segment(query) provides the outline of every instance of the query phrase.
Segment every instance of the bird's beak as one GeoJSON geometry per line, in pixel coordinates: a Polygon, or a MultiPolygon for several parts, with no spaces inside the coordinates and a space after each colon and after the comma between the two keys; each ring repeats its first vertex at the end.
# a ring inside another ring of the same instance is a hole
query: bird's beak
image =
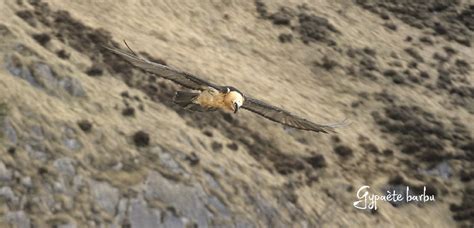
{"type": "Polygon", "coordinates": [[[234,103],[234,113],[238,113],[237,112],[239,108],[239,105],[236,103],[234,103]]]}

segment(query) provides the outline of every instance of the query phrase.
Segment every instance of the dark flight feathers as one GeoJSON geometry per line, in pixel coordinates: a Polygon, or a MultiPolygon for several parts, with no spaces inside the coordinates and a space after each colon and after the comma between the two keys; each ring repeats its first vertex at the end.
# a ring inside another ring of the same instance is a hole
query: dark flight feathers
{"type": "Polygon", "coordinates": [[[187,88],[195,90],[203,90],[212,87],[218,90],[222,90],[222,87],[213,84],[209,82],[187,73],[158,63],[152,62],[145,58],[137,55],[133,51],[133,54],[124,52],[121,50],[109,47],[104,47],[109,50],[121,56],[133,65],[147,72],[152,73],[181,85],[187,88]]]}
{"type": "Polygon", "coordinates": [[[245,97],[245,101],[242,107],[243,108],[253,112],[261,115],[271,120],[282,124],[291,127],[304,130],[327,133],[334,132],[334,128],[341,127],[347,125],[346,120],[338,123],[328,124],[317,124],[305,119],[294,115],[289,112],[276,107],[259,100],[248,97],[245,97]]]}
{"type": "MultiPolygon", "coordinates": [[[[145,58],[137,55],[129,48],[132,54],[124,52],[118,49],[108,47],[104,47],[121,56],[135,66],[143,70],[172,81],[183,86],[193,90],[204,90],[210,87],[214,88],[220,91],[225,91],[225,87],[216,85],[185,72],[158,63],[152,62],[145,58]]],[[[241,107],[263,116],[271,120],[282,124],[291,127],[303,130],[328,133],[329,132],[334,132],[334,128],[341,127],[347,125],[345,120],[339,123],[331,124],[318,124],[294,115],[289,112],[256,99],[244,95],[245,99],[244,103],[241,107]]]]}

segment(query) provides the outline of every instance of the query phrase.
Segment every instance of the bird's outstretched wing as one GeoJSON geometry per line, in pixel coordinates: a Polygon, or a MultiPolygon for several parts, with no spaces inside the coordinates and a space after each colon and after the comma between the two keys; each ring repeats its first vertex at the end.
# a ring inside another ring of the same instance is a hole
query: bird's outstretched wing
{"type": "Polygon", "coordinates": [[[271,120],[282,124],[291,127],[303,130],[327,133],[334,132],[334,128],[346,126],[348,124],[345,120],[341,122],[337,123],[329,124],[318,124],[292,114],[289,112],[276,107],[259,100],[248,97],[245,97],[245,101],[242,107],[243,108],[263,116],[271,120]]]}
{"type": "Polygon", "coordinates": [[[199,78],[191,74],[178,70],[168,66],[153,62],[143,57],[136,54],[130,49],[132,53],[128,53],[118,49],[110,47],[104,46],[105,48],[118,55],[122,57],[133,65],[145,71],[156,75],[172,81],[185,87],[190,89],[197,90],[203,90],[212,87],[220,91],[223,88],[205,80],[199,78]]]}

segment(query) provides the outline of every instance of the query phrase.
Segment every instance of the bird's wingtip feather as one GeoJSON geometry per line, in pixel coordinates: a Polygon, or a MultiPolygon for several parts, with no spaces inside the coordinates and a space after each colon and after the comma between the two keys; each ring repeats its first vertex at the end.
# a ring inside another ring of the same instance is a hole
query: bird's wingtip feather
{"type": "Polygon", "coordinates": [[[326,133],[336,133],[335,129],[337,128],[341,128],[349,126],[353,122],[350,122],[348,118],[344,118],[342,121],[336,123],[330,124],[328,124],[323,128],[323,132],[326,133]]]}

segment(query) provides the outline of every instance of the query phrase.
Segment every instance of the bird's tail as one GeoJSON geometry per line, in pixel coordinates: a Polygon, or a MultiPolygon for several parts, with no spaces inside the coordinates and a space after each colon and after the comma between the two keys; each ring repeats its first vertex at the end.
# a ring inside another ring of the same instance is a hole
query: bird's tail
{"type": "Polygon", "coordinates": [[[194,104],[193,102],[195,99],[199,94],[200,93],[195,92],[181,91],[177,91],[173,99],[173,102],[183,107],[184,108],[186,108],[194,104]]]}

